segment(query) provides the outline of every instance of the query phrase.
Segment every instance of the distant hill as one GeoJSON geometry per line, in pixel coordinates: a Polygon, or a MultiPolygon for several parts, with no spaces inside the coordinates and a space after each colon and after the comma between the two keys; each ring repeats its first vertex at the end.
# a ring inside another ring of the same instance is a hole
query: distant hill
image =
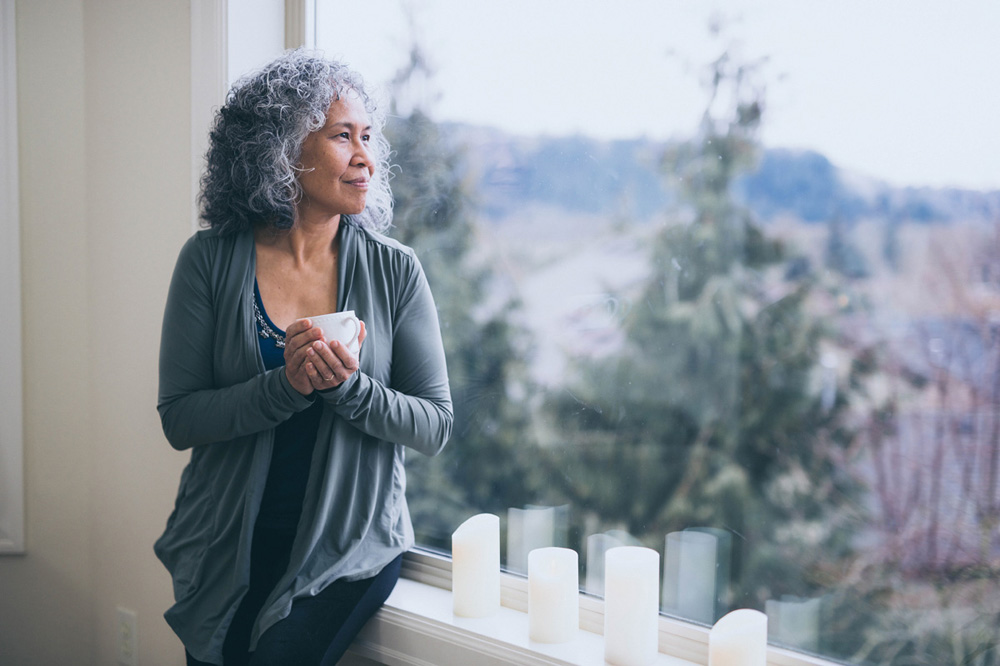
{"type": "Polygon", "coordinates": [[[551,205],[573,212],[623,213],[644,219],[661,210],[672,199],[664,187],[656,164],[664,145],[642,141],[599,141],[583,136],[562,138],[514,137],[496,130],[457,126],[447,133],[462,145],[473,147],[466,157],[477,182],[480,207],[489,216],[502,217],[525,204],[536,203],[551,205]]]}
{"type": "Polygon", "coordinates": [[[1000,191],[981,191],[946,188],[894,187],[844,171],[817,152],[768,149],[763,154],[756,170],[739,181],[738,194],[761,219],[768,220],[783,214],[792,215],[806,222],[823,222],[835,217],[848,221],[864,218],[878,218],[898,222],[948,222],[960,220],[1000,220],[1000,191]]]}
{"type": "MultiPolygon", "coordinates": [[[[676,199],[666,186],[659,161],[667,144],[648,140],[604,141],[585,136],[557,137],[515,137],[491,128],[451,125],[444,134],[466,149],[466,160],[477,185],[480,208],[488,217],[503,218],[526,204],[546,204],[570,211],[619,215],[640,221],[653,219],[676,199]]],[[[764,223],[782,216],[793,216],[807,223],[821,223],[834,218],[849,222],[864,218],[877,218],[897,222],[947,222],[959,220],[995,220],[1000,218],[1000,191],[893,187],[843,171],[818,152],[766,149],[755,171],[738,181],[736,193],[764,223]]]]}

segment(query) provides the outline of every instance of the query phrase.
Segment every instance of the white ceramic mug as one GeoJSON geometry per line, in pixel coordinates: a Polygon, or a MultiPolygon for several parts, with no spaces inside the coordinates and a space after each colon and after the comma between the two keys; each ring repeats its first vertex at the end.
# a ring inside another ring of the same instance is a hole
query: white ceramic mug
{"type": "Polygon", "coordinates": [[[361,325],[353,310],[345,311],[309,317],[312,325],[320,328],[328,342],[337,340],[344,344],[351,353],[357,356],[359,349],[359,342],[358,338],[361,329],[361,325]]]}

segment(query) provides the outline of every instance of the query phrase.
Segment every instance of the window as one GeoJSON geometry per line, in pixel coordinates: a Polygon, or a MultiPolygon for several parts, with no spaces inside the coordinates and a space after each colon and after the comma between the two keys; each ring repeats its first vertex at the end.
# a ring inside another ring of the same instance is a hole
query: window
{"type": "Polygon", "coordinates": [[[0,554],[24,552],[24,534],[22,372],[21,337],[20,252],[16,91],[14,0],[1,0],[0,7],[2,18],[0,25],[0,101],[0,183],[3,193],[0,197],[0,229],[5,241],[0,252],[0,312],[5,313],[0,320],[0,368],[4,369],[0,375],[0,554]]]}
{"type": "Polygon", "coordinates": [[[408,497],[420,544],[446,552],[453,528],[475,512],[498,513],[503,523],[506,568],[523,572],[527,551],[540,545],[565,545],[579,550],[585,591],[601,594],[600,557],[612,544],[639,543],[660,551],[663,567],[662,612],[708,625],[731,608],[766,610],[773,643],[860,664],[997,663],[1000,620],[994,594],[1000,563],[1000,200],[994,119],[1000,99],[983,85],[1000,74],[990,27],[999,18],[985,2],[950,10],[936,4],[911,3],[904,14],[855,2],[824,8],[791,2],[726,4],[727,14],[700,6],[635,0],[617,4],[447,1],[366,3],[362,20],[334,0],[316,0],[317,46],[388,87],[394,109],[387,129],[397,155],[395,236],[417,250],[438,300],[456,403],[456,429],[450,448],[436,460],[410,458],[408,497]]]}
{"type": "Polygon", "coordinates": [[[217,109],[224,101],[229,87],[240,76],[266,63],[282,52],[286,45],[297,45],[306,43],[300,29],[306,22],[300,19],[311,0],[245,0],[241,2],[229,2],[225,0],[198,0],[191,3],[191,69],[192,87],[191,110],[192,131],[191,142],[192,168],[192,229],[199,229],[198,197],[208,143],[208,135],[217,109]]]}

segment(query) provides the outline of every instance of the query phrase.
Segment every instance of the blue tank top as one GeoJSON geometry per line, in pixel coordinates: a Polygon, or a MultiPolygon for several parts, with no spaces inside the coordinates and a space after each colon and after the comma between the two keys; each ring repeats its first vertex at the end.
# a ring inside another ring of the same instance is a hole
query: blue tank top
{"type": "MultiPolygon", "coordinates": [[[[314,447],[322,411],[322,401],[316,401],[313,405],[289,418],[275,428],[273,451],[261,506],[256,525],[272,528],[295,528],[300,516],[314,447]]],[[[283,350],[278,348],[274,338],[257,336],[264,367],[269,370],[284,366],[283,350]]],[[[267,315],[255,280],[254,297],[261,314],[269,326],[283,337],[285,332],[277,328],[267,315]]],[[[258,322],[258,331],[262,328],[258,322]]]]}

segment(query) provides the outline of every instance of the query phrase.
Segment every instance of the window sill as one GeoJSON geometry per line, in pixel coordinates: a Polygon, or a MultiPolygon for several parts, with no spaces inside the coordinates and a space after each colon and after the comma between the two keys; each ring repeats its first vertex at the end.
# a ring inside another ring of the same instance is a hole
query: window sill
{"type": "MultiPolygon", "coordinates": [[[[360,633],[351,649],[352,654],[390,666],[424,666],[445,664],[510,665],[561,665],[604,666],[603,621],[603,601],[588,595],[580,596],[581,631],[573,642],[562,644],[543,644],[528,640],[527,582],[524,578],[505,574],[502,578],[502,606],[494,616],[480,619],[459,618],[453,615],[450,588],[450,559],[421,552],[410,552],[404,560],[403,575],[384,606],[360,633]]],[[[658,666],[704,666],[707,662],[708,628],[660,616],[660,653],[654,664],[658,666]]],[[[779,648],[768,647],[768,666],[833,666],[831,662],[779,648]]]]}
{"type": "MultiPolygon", "coordinates": [[[[602,636],[581,629],[576,640],[570,643],[551,645],[528,641],[528,617],[526,613],[502,606],[494,616],[478,619],[456,618],[452,612],[451,595],[449,591],[404,578],[400,580],[384,606],[357,638],[351,649],[355,654],[391,666],[425,666],[429,664],[470,664],[485,665],[514,664],[531,666],[577,664],[584,666],[602,666],[605,662],[602,636]]],[[[696,666],[693,662],[660,654],[655,664],[659,666],[696,666]]]]}

